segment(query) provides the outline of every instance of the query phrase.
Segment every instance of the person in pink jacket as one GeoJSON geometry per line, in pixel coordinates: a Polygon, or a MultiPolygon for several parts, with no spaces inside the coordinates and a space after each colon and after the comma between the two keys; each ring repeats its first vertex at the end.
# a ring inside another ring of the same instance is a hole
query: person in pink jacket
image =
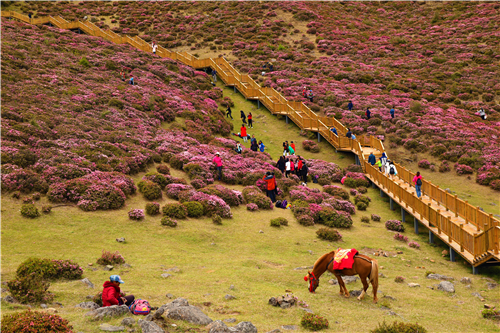
{"type": "Polygon", "coordinates": [[[422,184],[422,179],[423,179],[419,172],[417,172],[413,179],[413,183],[414,181],[417,197],[420,198],[421,196],[421,187],[423,183],[422,184]]]}
{"type": "Polygon", "coordinates": [[[221,160],[219,152],[216,152],[214,159],[213,157],[213,162],[216,166],[219,177],[218,179],[220,182],[222,175],[222,158],[221,160]]]}

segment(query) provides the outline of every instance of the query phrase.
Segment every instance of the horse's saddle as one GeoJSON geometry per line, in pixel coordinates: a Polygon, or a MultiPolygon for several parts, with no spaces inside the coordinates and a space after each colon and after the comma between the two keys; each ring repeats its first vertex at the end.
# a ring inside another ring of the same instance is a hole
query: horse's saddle
{"type": "Polygon", "coordinates": [[[354,263],[354,256],[359,252],[355,249],[343,249],[339,248],[335,253],[333,263],[333,270],[351,269],[354,263]]]}

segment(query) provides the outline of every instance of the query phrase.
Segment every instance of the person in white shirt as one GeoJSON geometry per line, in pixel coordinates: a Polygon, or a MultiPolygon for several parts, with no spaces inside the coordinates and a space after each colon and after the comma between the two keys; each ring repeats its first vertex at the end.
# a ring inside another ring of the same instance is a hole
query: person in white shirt
{"type": "Polygon", "coordinates": [[[156,53],[156,51],[158,46],[153,40],[152,47],[152,51],[155,55],[156,53]]]}
{"type": "Polygon", "coordinates": [[[386,166],[386,171],[388,176],[391,178],[396,175],[398,174],[395,166],[391,160],[386,166]]]}
{"type": "Polygon", "coordinates": [[[290,174],[291,170],[291,163],[289,158],[287,158],[285,165],[285,171],[286,169],[285,175],[287,179],[289,174],[290,174]]]}

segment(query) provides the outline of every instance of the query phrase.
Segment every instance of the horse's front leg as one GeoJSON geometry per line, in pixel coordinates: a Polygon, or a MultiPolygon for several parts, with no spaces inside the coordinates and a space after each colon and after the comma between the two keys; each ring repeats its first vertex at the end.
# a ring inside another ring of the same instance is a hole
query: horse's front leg
{"type": "Polygon", "coordinates": [[[350,297],[350,295],[341,276],[342,275],[336,275],[340,288],[340,295],[344,294],[345,297],[348,298],[350,297]]]}
{"type": "Polygon", "coordinates": [[[361,278],[362,283],[363,285],[363,289],[360,295],[357,299],[360,300],[362,300],[364,297],[369,286],[368,281],[367,283],[366,278],[361,278]]]}

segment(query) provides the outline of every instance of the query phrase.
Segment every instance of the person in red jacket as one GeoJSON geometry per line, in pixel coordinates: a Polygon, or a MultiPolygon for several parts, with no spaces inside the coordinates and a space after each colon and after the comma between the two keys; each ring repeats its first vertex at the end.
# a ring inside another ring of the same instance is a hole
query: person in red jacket
{"type": "Polygon", "coordinates": [[[263,179],[267,184],[267,195],[271,200],[274,203],[276,201],[275,194],[277,185],[276,183],[276,179],[273,173],[269,172],[267,172],[263,179]]]}
{"type": "Polygon", "coordinates": [[[247,117],[248,121],[248,124],[251,129],[252,127],[253,129],[253,125],[252,114],[250,111],[247,117]]]}
{"type": "Polygon", "coordinates": [[[242,126],[240,130],[240,134],[243,139],[244,142],[247,142],[247,129],[243,123],[242,126]]]}
{"type": "Polygon", "coordinates": [[[292,140],[290,145],[295,153],[296,153],[296,149],[295,145],[293,141],[292,140]]]}
{"type": "Polygon", "coordinates": [[[121,280],[120,275],[110,275],[110,281],[106,281],[103,285],[102,299],[103,303],[103,307],[115,305],[122,305],[124,304],[128,306],[133,302],[135,298],[133,295],[125,296],[120,291],[120,284],[125,282],[121,280]]]}

